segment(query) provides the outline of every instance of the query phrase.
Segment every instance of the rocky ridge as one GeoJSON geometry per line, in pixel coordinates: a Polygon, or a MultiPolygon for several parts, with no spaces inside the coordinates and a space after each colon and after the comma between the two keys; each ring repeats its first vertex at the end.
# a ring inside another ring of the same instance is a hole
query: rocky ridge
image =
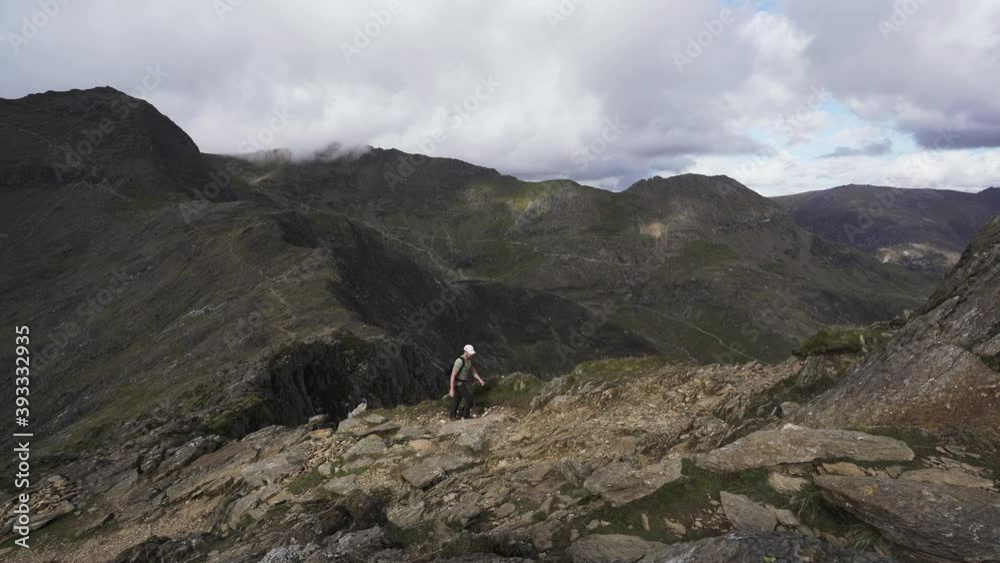
{"type": "MultiPolygon", "coordinates": [[[[704,561],[742,561],[751,556],[776,561],[808,555],[814,561],[875,561],[935,556],[953,548],[968,557],[993,558],[997,540],[986,531],[1000,528],[988,508],[997,504],[995,455],[955,442],[929,446],[940,439],[922,435],[903,439],[855,431],[839,431],[786,425],[781,412],[794,410],[781,396],[810,370],[808,361],[795,359],[774,367],[760,365],[691,367],[648,360],[620,360],[591,363],[546,384],[518,373],[493,383],[482,398],[489,406],[480,418],[448,422],[441,401],[393,409],[358,409],[334,427],[320,416],[299,427],[269,427],[233,441],[201,436],[165,452],[143,446],[128,454],[112,454],[99,468],[82,461],[64,467],[65,477],[56,478],[72,508],[39,532],[42,542],[32,554],[67,561],[334,561],[352,557],[367,561],[704,561]],[[926,510],[915,520],[905,512],[931,493],[948,515],[926,510]],[[975,518],[984,532],[954,533],[975,518]],[[767,443],[769,460],[759,457],[762,443],[767,443]],[[949,510],[956,501],[964,511],[949,510]]],[[[19,561],[20,554],[7,548],[2,555],[19,561]]]]}

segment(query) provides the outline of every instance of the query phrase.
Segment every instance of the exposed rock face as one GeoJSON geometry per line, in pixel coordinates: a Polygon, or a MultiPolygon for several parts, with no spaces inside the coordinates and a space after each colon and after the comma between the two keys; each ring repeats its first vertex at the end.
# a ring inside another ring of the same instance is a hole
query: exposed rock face
{"type": "Polygon", "coordinates": [[[842,383],[797,413],[796,420],[815,425],[838,426],[857,424],[910,425],[928,429],[938,429],[950,424],[994,430],[1000,426],[1000,280],[1000,217],[996,217],[984,227],[918,317],[908,323],[884,346],[848,372],[842,383]]]}
{"type": "Polygon", "coordinates": [[[839,430],[812,429],[789,424],[778,430],[758,431],[725,446],[700,456],[697,461],[698,467],[721,472],[734,472],[786,463],[801,463],[821,459],[846,458],[868,461],[905,461],[913,459],[914,454],[905,443],[888,437],[874,436],[860,432],[839,430]]]}
{"type": "Polygon", "coordinates": [[[889,562],[873,554],[861,552],[790,532],[733,532],[726,535],[693,542],[676,544],[654,550],[640,559],[641,563],[701,563],[705,562],[724,563],[768,562],[857,563],[889,562]]]}
{"type": "Polygon", "coordinates": [[[979,561],[1000,559],[1000,494],[992,493],[963,487],[919,482],[913,480],[861,477],[817,476],[814,483],[826,492],[829,499],[880,530],[886,538],[908,549],[941,558],[979,561]]]}
{"type": "Polygon", "coordinates": [[[774,514],[766,508],[755,503],[745,496],[722,491],[719,496],[725,515],[737,530],[752,531],[773,531],[778,523],[774,514]]]}
{"type": "Polygon", "coordinates": [[[636,470],[630,464],[622,462],[611,464],[598,469],[591,474],[584,483],[584,487],[593,493],[601,496],[617,507],[644,497],[655,492],[663,486],[681,478],[682,463],[680,458],[668,458],[659,463],[636,470]]]}

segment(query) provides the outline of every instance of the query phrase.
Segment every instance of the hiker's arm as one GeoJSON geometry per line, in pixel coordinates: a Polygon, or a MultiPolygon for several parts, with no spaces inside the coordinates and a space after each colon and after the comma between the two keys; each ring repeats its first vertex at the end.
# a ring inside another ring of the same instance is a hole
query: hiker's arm
{"type": "Polygon", "coordinates": [[[457,374],[459,370],[453,366],[453,368],[450,379],[450,387],[449,396],[453,397],[455,392],[455,383],[457,374]]]}
{"type": "Polygon", "coordinates": [[[479,382],[481,386],[484,386],[485,384],[484,380],[482,379],[474,367],[473,366],[472,371],[473,375],[478,382],[479,382]]]}

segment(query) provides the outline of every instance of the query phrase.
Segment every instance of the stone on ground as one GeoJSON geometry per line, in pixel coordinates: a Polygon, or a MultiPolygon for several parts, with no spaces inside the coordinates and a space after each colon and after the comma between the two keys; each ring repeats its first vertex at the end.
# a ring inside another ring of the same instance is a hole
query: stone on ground
{"type": "Polygon", "coordinates": [[[900,479],[819,475],[814,483],[824,491],[831,502],[849,511],[862,520],[875,527],[889,540],[910,550],[941,558],[977,561],[1000,559],[1000,494],[970,488],[900,479]]]}
{"type": "Polygon", "coordinates": [[[466,467],[472,463],[472,459],[450,455],[440,455],[426,458],[405,470],[402,474],[403,478],[412,485],[418,488],[425,488],[435,483],[441,479],[449,472],[466,467]]]}
{"type": "Polygon", "coordinates": [[[343,420],[338,424],[337,433],[343,433],[352,434],[356,431],[359,431],[368,427],[368,424],[363,419],[351,417],[343,420]]]}
{"type": "Polygon", "coordinates": [[[578,539],[566,550],[573,563],[634,563],[658,548],[665,547],[662,543],[649,541],[633,536],[618,534],[594,534],[578,539]]]}
{"type": "Polygon", "coordinates": [[[746,496],[722,491],[719,496],[725,515],[736,529],[746,531],[773,531],[777,524],[776,516],[768,509],[755,503],[746,496]]]}
{"type": "Polygon", "coordinates": [[[434,444],[431,440],[425,439],[416,439],[410,441],[408,445],[413,449],[419,452],[423,452],[432,449],[434,444]]]}
{"type": "Polygon", "coordinates": [[[250,486],[255,487],[274,484],[301,468],[304,462],[308,459],[308,454],[302,449],[294,448],[285,452],[279,453],[252,464],[243,467],[240,471],[242,477],[250,486]]]}
{"type": "Polygon", "coordinates": [[[876,436],[854,431],[822,429],[813,429],[789,424],[778,430],[766,430],[755,432],[730,444],[700,456],[696,462],[699,467],[719,472],[738,472],[751,469],[789,463],[802,463],[820,459],[846,458],[865,461],[910,461],[915,455],[905,443],[888,437],[876,436]]]}
{"type": "Polygon", "coordinates": [[[630,464],[623,462],[609,464],[594,471],[584,482],[584,487],[589,491],[600,496],[615,506],[620,506],[652,494],[665,485],[682,478],[680,458],[667,458],[659,463],[636,470],[630,464]]]}
{"type": "Polygon", "coordinates": [[[323,485],[324,490],[343,496],[347,495],[354,490],[358,488],[358,475],[349,475],[347,476],[332,479],[323,485]]]}
{"type": "Polygon", "coordinates": [[[375,435],[369,435],[359,441],[346,452],[345,457],[348,458],[379,454],[386,450],[386,445],[382,439],[375,435]]]}
{"type": "Polygon", "coordinates": [[[854,464],[847,462],[838,462],[836,463],[822,464],[819,468],[822,473],[827,474],[845,476],[866,476],[867,474],[864,469],[854,464]]]}
{"type": "Polygon", "coordinates": [[[426,434],[426,430],[419,426],[409,425],[407,426],[402,426],[395,435],[395,439],[398,441],[421,438],[426,434]]]}

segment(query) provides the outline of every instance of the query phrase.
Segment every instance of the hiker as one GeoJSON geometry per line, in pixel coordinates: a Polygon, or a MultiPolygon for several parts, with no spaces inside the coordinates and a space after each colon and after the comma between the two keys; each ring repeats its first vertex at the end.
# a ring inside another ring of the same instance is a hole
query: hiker
{"type": "Polygon", "coordinates": [[[461,418],[466,419],[471,418],[471,413],[474,402],[473,394],[469,384],[472,376],[476,379],[481,386],[485,385],[484,381],[475,370],[472,363],[472,356],[476,353],[472,345],[466,344],[464,348],[463,354],[455,360],[450,378],[450,389],[449,394],[454,400],[450,410],[450,419],[458,419],[459,407],[464,401],[464,405],[461,411],[461,418]]]}

